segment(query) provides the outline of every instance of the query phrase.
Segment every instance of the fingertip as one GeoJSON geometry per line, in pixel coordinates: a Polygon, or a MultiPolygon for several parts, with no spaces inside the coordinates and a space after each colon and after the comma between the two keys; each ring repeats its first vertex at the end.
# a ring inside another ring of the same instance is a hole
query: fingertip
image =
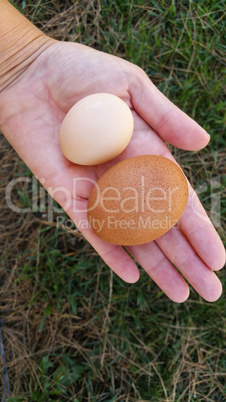
{"type": "Polygon", "coordinates": [[[217,260],[213,261],[212,266],[210,267],[212,271],[218,271],[222,269],[223,268],[224,268],[226,261],[226,255],[224,247],[222,251],[222,252],[218,254],[218,256],[217,260]]]}
{"type": "Polygon", "coordinates": [[[145,73],[137,69],[130,87],[133,106],[136,111],[156,132],[163,140],[181,149],[192,151],[196,151],[205,147],[210,142],[210,136],[197,122],[190,117],[166,97],[152,82],[145,73]]]}
{"type": "Polygon", "coordinates": [[[205,130],[206,144],[207,145],[208,145],[210,141],[211,137],[210,138],[210,134],[208,134],[205,130]]]}
{"type": "Polygon", "coordinates": [[[175,270],[176,271],[174,271],[176,275],[172,278],[174,281],[174,285],[168,286],[165,283],[165,286],[159,286],[160,284],[157,285],[162,289],[169,299],[176,303],[184,303],[189,297],[190,293],[190,289],[185,279],[175,270]]]}
{"type": "Polygon", "coordinates": [[[131,260],[131,262],[124,264],[118,263],[110,264],[105,260],[104,260],[107,265],[120,279],[129,284],[133,284],[137,282],[139,280],[140,276],[139,270],[135,263],[131,260]]]}
{"type": "Polygon", "coordinates": [[[220,281],[218,277],[216,277],[215,283],[213,287],[207,296],[204,297],[205,300],[209,302],[214,302],[218,300],[221,296],[223,291],[222,283],[220,281]]]}
{"type": "Polygon", "coordinates": [[[188,299],[190,294],[190,290],[187,284],[186,285],[186,286],[182,291],[172,296],[171,294],[170,299],[174,302],[180,304],[180,303],[184,303],[188,299]]]}
{"type": "Polygon", "coordinates": [[[136,272],[135,270],[133,273],[134,274],[130,276],[126,281],[126,282],[131,284],[135,283],[139,280],[140,276],[140,275],[138,268],[136,272]]]}
{"type": "MultiPolygon", "coordinates": [[[[181,116],[184,116],[183,125],[176,127],[176,122],[174,128],[174,135],[171,134],[171,143],[179,148],[184,149],[190,151],[196,151],[200,150],[204,148],[209,144],[210,140],[210,135],[195,121],[190,117],[181,111],[181,116]],[[182,131],[186,132],[186,135],[181,135],[182,131]]],[[[178,116],[179,118],[179,111],[178,116]]]]}
{"type": "Polygon", "coordinates": [[[210,135],[203,129],[199,126],[199,143],[198,148],[194,149],[195,150],[199,150],[204,148],[209,144],[210,140],[210,135]],[[202,135],[200,135],[201,133],[202,130],[202,135]]]}

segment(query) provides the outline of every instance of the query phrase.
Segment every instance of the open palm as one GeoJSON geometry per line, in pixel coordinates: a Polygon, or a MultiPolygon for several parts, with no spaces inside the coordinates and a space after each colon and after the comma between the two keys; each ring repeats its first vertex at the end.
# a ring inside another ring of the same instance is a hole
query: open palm
{"type": "MultiPolygon", "coordinates": [[[[156,88],[141,69],[121,59],[78,44],[54,41],[51,45],[12,83],[0,93],[0,105],[3,112],[0,118],[0,125],[5,136],[31,170],[49,192],[64,209],[75,223],[87,219],[86,208],[92,185],[109,167],[121,160],[132,156],[146,154],[158,154],[174,160],[163,140],[180,148],[194,150],[204,147],[208,142],[208,137],[202,128],[174,105],[162,94],[156,88]],[[126,150],[113,160],[100,165],[87,167],[73,164],[64,157],[59,146],[59,134],[60,126],[65,115],[76,102],[85,96],[99,92],[108,92],[116,95],[125,101],[133,112],[135,125],[133,136],[126,150]],[[77,178],[85,178],[90,180],[79,180],[74,192],[73,181],[77,178]]],[[[183,276],[203,298],[212,302],[221,295],[221,283],[213,271],[221,268],[224,263],[225,256],[224,249],[218,235],[208,219],[194,191],[190,187],[188,204],[179,222],[179,227],[174,228],[157,240],[144,245],[127,247],[128,251],[147,272],[157,284],[173,301],[180,302],[186,300],[189,294],[188,285],[172,264],[177,267],[183,276]]],[[[135,263],[123,247],[108,243],[101,239],[90,229],[83,227],[82,233],[112,270],[127,282],[135,282],[139,277],[139,271],[135,263]]]]}

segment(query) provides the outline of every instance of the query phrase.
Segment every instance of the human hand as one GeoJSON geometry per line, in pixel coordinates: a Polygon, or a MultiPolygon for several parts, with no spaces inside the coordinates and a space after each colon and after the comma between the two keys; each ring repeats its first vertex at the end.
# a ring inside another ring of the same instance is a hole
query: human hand
{"type": "MultiPolygon", "coordinates": [[[[161,155],[174,160],[163,140],[183,149],[196,150],[206,146],[210,138],[201,127],[175,106],[156,88],[140,68],[119,58],[103,53],[79,44],[53,41],[15,80],[0,93],[0,126],[7,139],[39,180],[43,178],[44,186],[61,206],[65,209],[72,220],[76,223],[87,219],[86,208],[93,181],[97,180],[108,168],[119,161],[136,155],[149,154],[161,155]],[[116,95],[125,101],[133,112],[135,126],[132,138],[127,148],[115,160],[96,166],[79,166],[68,161],[63,155],[59,146],[59,131],[64,116],[77,101],[86,96],[97,92],[108,92],[116,95]],[[87,178],[77,186],[77,192],[73,195],[73,181],[77,178],[87,178]]],[[[190,186],[188,204],[179,222],[179,227],[174,228],[157,240],[143,245],[126,247],[129,252],[171,300],[178,302],[184,302],[190,293],[186,283],[171,263],[175,265],[184,277],[203,298],[209,301],[216,301],[221,295],[221,283],[213,270],[221,269],[225,260],[225,252],[219,237],[207,216],[192,188],[190,186]]],[[[98,237],[90,228],[80,227],[82,233],[110,268],[126,282],[133,283],[139,279],[139,271],[135,263],[123,248],[106,242],[98,237]]]]}

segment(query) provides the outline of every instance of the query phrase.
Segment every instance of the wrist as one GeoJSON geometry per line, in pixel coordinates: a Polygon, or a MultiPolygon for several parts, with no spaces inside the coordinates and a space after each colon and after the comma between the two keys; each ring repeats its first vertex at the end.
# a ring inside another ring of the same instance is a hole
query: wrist
{"type": "Polygon", "coordinates": [[[46,35],[36,27],[28,20],[6,0],[0,0],[0,77],[0,92],[13,82],[16,78],[20,76],[27,67],[50,45],[55,41],[46,35]]]}

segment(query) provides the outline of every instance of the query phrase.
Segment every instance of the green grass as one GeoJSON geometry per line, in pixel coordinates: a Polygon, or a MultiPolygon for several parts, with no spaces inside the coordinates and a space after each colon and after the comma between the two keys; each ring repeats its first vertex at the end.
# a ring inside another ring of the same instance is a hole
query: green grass
{"type": "MultiPolygon", "coordinates": [[[[123,400],[129,395],[130,400],[162,401],[167,400],[188,400],[192,394],[197,396],[192,400],[216,400],[223,401],[223,384],[224,368],[222,344],[224,335],[222,326],[224,303],[222,299],[213,304],[205,302],[193,293],[185,304],[177,305],[165,298],[143,271],[139,283],[131,285],[124,283],[110,272],[106,266],[97,258],[92,263],[72,255],[66,255],[59,249],[62,237],[67,242],[72,238],[59,230],[39,231],[39,252],[33,249],[27,251],[26,264],[21,266],[14,284],[15,289],[20,287],[20,282],[29,287],[29,292],[23,324],[16,323],[18,332],[23,333],[22,327],[27,325],[29,332],[27,344],[32,343],[36,337],[37,344],[31,356],[32,366],[35,362],[36,376],[26,373],[20,377],[22,382],[27,380],[25,396],[31,401],[71,400],[72,396],[82,400],[108,401],[123,400]]],[[[19,303],[23,295],[18,294],[19,303]]]]}
{"type": "MultiPolygon", "coordinates": [[[[7,210],[2,203],[1,225],[7,228],[8,234],[2,237],[1,254],[1,281],[0,296],[4,321],[3,337],[10,380],[13,397],[7,401],[97,401],[129,401],[174,402],[225,401],[224,390],[225,363],[223,351],[224,339],[224,297],[212,304],[204,301],[191,289],[190,299],[185,304],[175,304],[168,299],[142,270],[139,282],[132,285],[123,282],[114,275],[79,234],[57,227],[56,222],[48,222],[45,211],[40,210],[20,216],[7,210]]],[[[155,1],[69,1],[65,2],[24,0],[14,2],[25,15],[48,34],[60,40],[74,40],[126,59],[142,67],[158,87],[176,104],[206,129],[211,135],[210,146],[199,152],[187,152],[171,148],[174,154],[195,187],[203,190],[199,195],[209,213],[211,209],[210,179],[220,176],[220,187],[214,191],[223,195],[225,158],[223,77],[224,45],[223,41],[224,23],[224,2],[220,0],[182,1],[165,0],[155,1]]],[[[11,150],[7,160],[11,167],[4,163],[4,184],[17,175],[31,175],[11,150]]],[[[31,183],[18,187],[17,199],[21,206],[29,206],[31,202],[31,183]]],[[[219,232],[222,237],[225,223],[222,217],[219,232]]],[[[225,285],[223,272],[218,274],[225,285]]],[[[221,202],[222,213],[226,208],[221,202]]]]}

